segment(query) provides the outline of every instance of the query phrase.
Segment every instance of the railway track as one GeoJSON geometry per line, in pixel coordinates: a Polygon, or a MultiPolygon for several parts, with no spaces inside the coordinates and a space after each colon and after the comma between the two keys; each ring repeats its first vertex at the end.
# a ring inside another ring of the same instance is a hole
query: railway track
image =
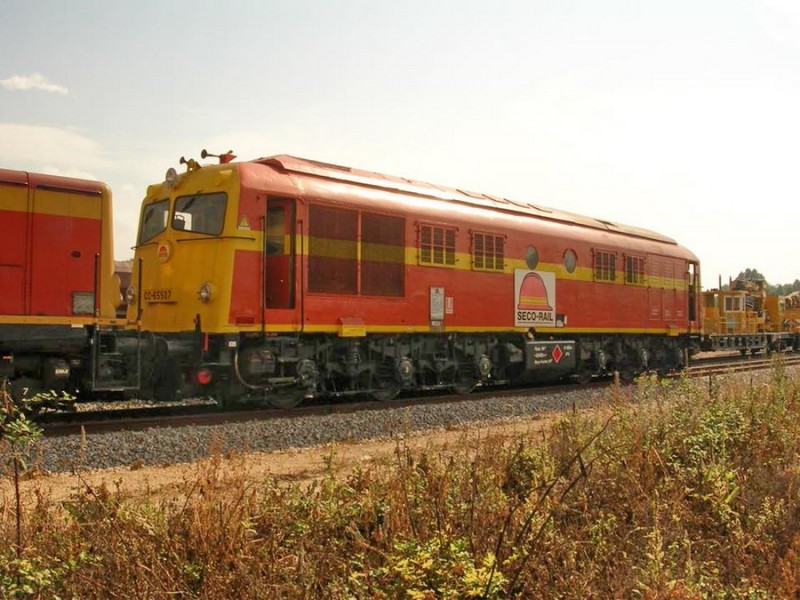
{"type": "MultiPolygon", "coordinates": [[[[45,436],[66,436],[80,434],[126,431],[139,431],[152,428],[182,427],[196,425],[216,425],[283,418],[300,419],[316,415],[348,414],[357,412],[407,408],[424,404],[432,405],[474,401],[491,397],[500,398],[520,395],[521,389],[506,388],[493,388],[462,395],[431,396],[399,398],[389,402],[369,401],[323,404],[314,404],[288,409],[242,407],[234,410],[222,410],[214,404],[198,406],[158,406],[135,409],[62,413],[50,413],[40,420],[45,436]]],[[[525,388],[524,393],[534,398],[538,395],[574,392],[577,388],[575,384],[566,384],[559,386],[550,386],[538,388],[525,388]]],[[[596,388],[608,385],[609,381],[596,381],[580,386],[586,389],[596,388]]]]}
{"type": "Polygon", "coordinates": [[[770,357],[759,355],[752,355],[744,357],[722,357],[696,363],[688,367],[685,372],[688,377],[701,377],[762,370],[772,368],[779,365],[787,367],[800,365],[800,355],[795,353],[791,354],[775,355],[770,357]]]}
{"type": "MultiPolygon", "coordinates": [[[[424,404],[439,404],[471,401],[490,397],[519,396],[520,388],[492,388],[465,395],[427,396],[396,399],[388,403],[371,400],[341,403],[313,404],[290,409],[242,407],[234,410],[222,410],[214,403],[167,405],[149,405],[142,407],[127,407],[86,411],[44,413],[37,418],[46,436],[63,436],[124,431],[139,431],[151,428],[182,427],[197,425],[223,425],[229,423],[269,420],[279,418],[299,419],[315,415],[345,414],[354,412],[404,408],[424,404]]],[[[707,377],[767,369],[779,364],[787,366],[800,365],[800,355],[783,355],[778,358],[737,356],[706,358],[696,362],[681,373],[672,376],[707,377]]],[[[538,395],[573,392],[581,386],[571,383],[539,388],[525,388],[524,393],[534,398],[538,395]]],[[[612,385],[614,380],[610,377],[582,385],[587,388],[612,385]]]]}

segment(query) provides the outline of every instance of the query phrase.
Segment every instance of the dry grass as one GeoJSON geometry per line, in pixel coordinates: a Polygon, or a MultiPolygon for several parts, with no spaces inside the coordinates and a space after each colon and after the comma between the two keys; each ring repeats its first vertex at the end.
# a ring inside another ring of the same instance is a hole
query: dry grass
{"type": "MultiPolygon", "coordinates": [[[[109,487],[90,488],[61,503],[42,495],[24,513],[22,560],[17,560],[12,543],[0,541],[0,590],[5,597],[62,598],[611,598],[796,598],[800,592],[800,397],[798,383],[777,363],[768,382],[713,385],[688,381],[665,383],[649,380],[611,395],[607,412],[567,415],[540,440],[523,436],[489,437],[446,453],[412,450],[399,441],[392,461],[354,469],[345,480],[334,474],[303,486],[268,477],[255,484],[242,475],[247,469],[222,469],[222,461],[212,457],[174,498],[140,498],[109,487]]],[[[15,506],[0,506],[1,540],[14,540],[15,506]]]]}

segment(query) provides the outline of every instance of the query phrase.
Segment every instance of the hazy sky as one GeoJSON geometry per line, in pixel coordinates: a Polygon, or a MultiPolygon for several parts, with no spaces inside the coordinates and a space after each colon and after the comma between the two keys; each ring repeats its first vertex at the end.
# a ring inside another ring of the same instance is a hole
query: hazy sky
{"type": "Polygon", "coordinates": [[[159,182],[181,156],[198,158],[202,147],[216,153],[232,149],[242,160],[284,153],[523,200],[651,229],[671,236],[700,256],[705,288],[748,267],[759,269],[772,284],[800,279],[800,176],[800,3],[796,0],[332,0],[174,1],[0,0],[0,167],[95,178],[107,182],[114,191],[117,259],[131,257],[140,202],[148,184],[159,182]]]}

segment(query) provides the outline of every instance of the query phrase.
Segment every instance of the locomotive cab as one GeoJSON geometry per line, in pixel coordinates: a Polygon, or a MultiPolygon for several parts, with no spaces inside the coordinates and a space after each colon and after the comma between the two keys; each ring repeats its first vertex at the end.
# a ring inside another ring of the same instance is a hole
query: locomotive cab
{"type": "Polygon", "coordinates": [[[172,397],[176,389],[187,386],[184,367],[195,360],[202,345],[202,327],[220,323],[224,309],[224,300],[216,293],[230,283],[223,265],[230,264],[234,247],[241,236],[228,235],[228,195],[235,186],[232,170],[188,173],[180,177],[174,176],[160,185],[150,186],[142,207],[131,282],[126,294],[128,303],[127,318],[129,325],[135,325],[145,332],[160,332],[150,338],[148,366],[143,383],[143,394],[165,399],[172,397]]]}
{"type": "Polygon", "coordinates": [[[267,318],[283,323],[296,322],[295,239],[294,234],[295,202],[289,198],[266,196],[251,199],[257,206],[257,212],[242,210],[240,175],[235,163],[201,166],[190,160],[190,170],[178,176],[172,169],[164,183],[150,186],[142,205],[131,285],[127,292],[129,324],[147,332],[159,332],[150,336],[150,366],[145,374],[143,392],[159,399],[170,399],[178,389],[184,395],[206,394],[217,371],[229,373],[238,355],[241,336],[263,335],[267,318]]]}

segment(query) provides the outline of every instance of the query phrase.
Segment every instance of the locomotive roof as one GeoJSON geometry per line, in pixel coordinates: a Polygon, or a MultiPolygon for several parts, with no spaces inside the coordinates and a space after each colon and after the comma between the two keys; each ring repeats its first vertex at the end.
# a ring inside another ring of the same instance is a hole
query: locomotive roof
{"type": "Polygon", "coordinates": [[[96,193],[101,192],[105,188],[105,184],[98,181],[61,176],[15,170],[4,169],[0,169],[0,183],[37,188],[42,188],[76,192],[83,193],[96,193]]]}
{"type": "Polygon", "coordinates": [[[450,188],[400,177],[371,172],[338,165],[285,155],[277,155],[270,157],[260,158],[250,162],[274,166],[278,166],[286,171],[352,183],[358,185],[405,193],[507,212],[534,216],[538,218],[565,223],[678,245],[674,239],[650,230],[616,223],[529,203],[491,195],[454,188],[450,188]]]}

